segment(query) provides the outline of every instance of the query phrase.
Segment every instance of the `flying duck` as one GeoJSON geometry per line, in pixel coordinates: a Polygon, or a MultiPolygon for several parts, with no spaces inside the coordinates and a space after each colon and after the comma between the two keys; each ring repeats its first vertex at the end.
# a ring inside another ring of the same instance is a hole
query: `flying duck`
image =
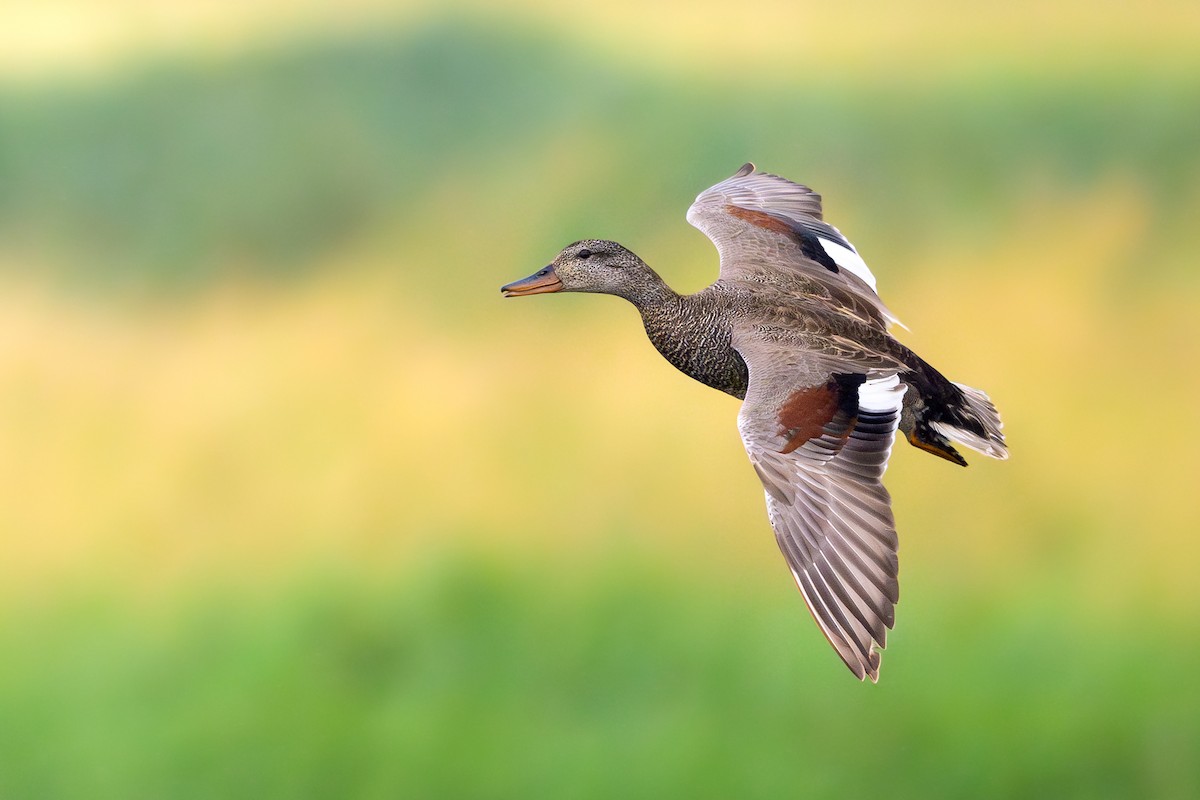
{"type": "Polygon", "coordinates": [[[1001,420],[986,393],[949,380],[888,333],[896,319],[876,294],[876,280],[852,244],[834,227],[823,221],[821,196],[809,188],[746,164],[736,174],[699,194],[686,219],[710,238],[720,254],[719,279],[691,296],[677,294],[637,255],[613,241],[586,239],[566,246],[546,268],[500,289],[506,298],[569,291],[613,294],[637,307],[652,345],[674,366],[697,381],[743,400],[737,422],[749,458],[764,487],[770,523],[795,582],[823,634],[856,677],[877,681],[881,654],[898,599],[898,545],[889,493],[881,482],[898,428],[915,447],[965,467],[955,443],[998,460],[1008,458],[1001,420]]]}

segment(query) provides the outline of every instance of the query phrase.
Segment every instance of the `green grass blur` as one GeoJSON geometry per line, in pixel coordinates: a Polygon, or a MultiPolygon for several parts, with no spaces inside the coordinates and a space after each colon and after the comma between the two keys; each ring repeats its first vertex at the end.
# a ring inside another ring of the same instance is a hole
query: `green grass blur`
{"type": "MultiPolygon", "coordinates": [[[[953,70],[915,63],[850,70],[796,58],[788,71],[695,57],[683,27],[666,55],[605,46],[580,26],[458,11],[269,41],[218,57],[159,52],[86,75],[45,74],[0,85],[0,575],[0,797],[1080,797],[1193,797],[1200,793],[1200,611],[1197,479],[1188,412],[1200,388],[1196,255],[1200,250],[1200,60],[1180,40],[1110,52],[1066,11],[1047,13],[1033,53],[986,47],[953,70]],[[1006,418],[1013,459],[959,470],[900,445],[888,475],[902,540],[902,600],[877,687],[854,682],[816,630],[783,567],[735,429],[736,403],[676,375],[648,346],[631,311],[610,298],[571,296],[502,302],[497,286],[534,271],[570,240],[598,235],[627,243],[681,290],[698,290],[715,275],[715,252],[682,218],[693,196],[749,160],[821,190],[828,214],[872,264],[887,303],[913,329],[900,337],[953,378],[988,390],[1006,418]]],[[[915,35],[913,48],[975,30],[960,18],[915,35]]]]}

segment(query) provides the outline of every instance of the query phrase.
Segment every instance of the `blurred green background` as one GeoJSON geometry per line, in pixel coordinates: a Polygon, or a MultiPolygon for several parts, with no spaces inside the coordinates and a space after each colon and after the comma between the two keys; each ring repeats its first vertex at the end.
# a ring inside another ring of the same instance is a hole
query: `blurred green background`
{"type": "Polygon", "coordinates": [[[0,8],[0,798],[30,797],[1200,797],[1200,519],[1192,410],[1199,392],[1200,10],[1191,2],[968,5],[932,0],[899,5],[756,2],[441,4],[8,0],[0,8]],[[901,445],[888,474],[902,541],[903,597],[878,686],[854,682],[814,627],[779,557],[735,427],[737,403],[675,374],[647,344],[630,307],[586,295],[502,302],[497,286],[538,269],[566,242],[593,235],[627,243],[680,290],[697,291],[716,275],[715,251],[683,218],[692,198],[748,160],[819,189],[828,214],[872,264],[885,299],[912,330],[901,338],[954,379],[987,389],[1005,416],[1013,458],[960,470],[901,445]]]}

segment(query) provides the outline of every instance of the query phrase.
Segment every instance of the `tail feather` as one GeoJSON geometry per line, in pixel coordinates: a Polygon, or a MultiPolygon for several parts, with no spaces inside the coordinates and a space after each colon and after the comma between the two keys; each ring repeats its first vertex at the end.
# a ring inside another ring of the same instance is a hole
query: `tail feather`
{"type": "Polygon", "coordinates": [[[1008,451],[1002,431],[1003,425],[997,410],[984,392],[962,384],[953,383],[961,394],[961,402],[944,407],[941,414],[929,420],[929,424],[937,433],[961,445],[993,458],[1004,460],[1008,458],[1008,451]]]}

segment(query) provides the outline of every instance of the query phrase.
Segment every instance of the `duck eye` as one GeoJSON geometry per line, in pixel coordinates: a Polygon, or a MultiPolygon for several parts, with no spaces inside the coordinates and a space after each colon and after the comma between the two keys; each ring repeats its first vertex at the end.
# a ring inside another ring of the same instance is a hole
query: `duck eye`
{"type": "Polygon", "coordinates": [[[577,254],[578,259],[587,259],[592,256],[592,251],[585,249],[581,249],[577,254]]]}

